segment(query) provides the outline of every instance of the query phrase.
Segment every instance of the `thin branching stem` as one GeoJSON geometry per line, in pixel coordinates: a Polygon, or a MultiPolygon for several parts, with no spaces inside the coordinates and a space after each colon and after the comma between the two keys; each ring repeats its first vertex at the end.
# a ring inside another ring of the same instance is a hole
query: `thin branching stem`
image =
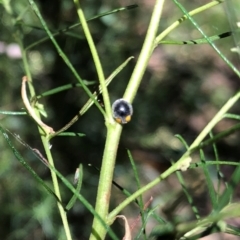
{"type": "Polygon", "coordinates": [[[144,74],[149,60],[154,49],[154,43],[157,33],[158,29],[163,6],[164,2],[164,0],[157,0],[153,10],[152,17],[150,22],[145,40],[136,65],[133,72],[128,85],[124,94],[123,98],[130,102],[132,102],[135,97],[144,74]]]}
{"type": "Polygon", "coordinates": [[[222,120],[222,119],[231,107],[239,100],[240,96],[240,91],[239,91],[231,98],[227,101],[227,102],[219,111],[215,116],[207,125],[198,136],[188,149],[177,162],[168,169],[158,177],[154,180],[145,186],[134,193],[129,197],[125,200],[109,214],[109,220],[113,220],[117,214],[131,202],[133,201],[142,194],[150,189],[169,176],[174,172],[178,170],[183,166],[185,161],[189,159],[190,154],[199,146],[204,139],[218,122],[222,120]]]}
{"type": "MultiPolygon", "coordinates": [[[[155,41],[155,47],[157,47],[162,40],[163,39],[171,32],[176,28],[183,22],[188,19],[186,15],[183,16],[168,27],[162,32],[157,37],[155,41]]],[[[210,8],[217,5],[221,3],[221,1],[217,0],[216,0],[202,6],[191,11],[189,13],[190,16],[193,16],[202,12],[209,9],[210,8]]]]}
{"type": "Polygon", "coordinates": [[[108,92],[107,87],[105,82],[105,78],[100,59],[96,48],[92,37],[86,20],[82,9],[78,0],[74,0],[75,6],[76,4],[77,11],[81,24],[91,52],[97,72],[99,80],[102,90],[103,99],[106,112],[105,119],[106,123],[110,122],[113,123],[113,118],[112,118],[110,101],[108,92]]]}
{"type": "MultiPolygon", "coordinates": [[[[20,34],[16,34],[15,37],[19,45],[21,50],[24,67],[27,77],[29,83],[28,85],[30,90],[30,94],[32,98],[33,97],[36,96],[34,87],[32,83],[32,79],[27,57],[26,52],[24,48],[20,34]]],[[[48,141],[49,134],[46,134],[43,129],[39,126],[38,127],[39,135],[40,135],[49,164],[54,167],[54,163],[51,152],[49,146],[49,139],[48,141]]],[[[72,240],[70,229],[67,218],[66,213],[61,203],[57,202],[58,207],[63,224],[66,237],[67,240],[72,240]]],[[[61,195],[58,181],[57,176],[55,172],[51,170],[52,182],[53,182],[54,192],[59,200],[61,201],[61,195]]],[[[41,118],[40,113],[38,109],[34,108],[34,111],[37,118],[41,121],[41,118]]]]}
{"type": "MultiPolygon", "coordinates": [[[[96,203],[96,210],[102,218],[108,221],[108,214],[112,182],[114,167],[115,165],[116,155],[120,137],[122,130],[122,126],[116,123],[108,126],[107,137],[104,152],[102,164],[100,175],[99,185],[96,203]]],[[[132,102],[135,96],[141,81],[146,68],[153,49],[154,42],[159,24],[164,0],[157,0],[154,8],[146,38],[138,60],[136,66],[126,90],[124,97],[127,101],[132,102]]],[[[106,233],[106,229],[101,225],[99,221],[95,218],[93,222],[92,231],[90,238],[92,240],[100,239],[104,239],[106,233]]],[[[110,220],[108,223],[111,224],[110,220]]]]}

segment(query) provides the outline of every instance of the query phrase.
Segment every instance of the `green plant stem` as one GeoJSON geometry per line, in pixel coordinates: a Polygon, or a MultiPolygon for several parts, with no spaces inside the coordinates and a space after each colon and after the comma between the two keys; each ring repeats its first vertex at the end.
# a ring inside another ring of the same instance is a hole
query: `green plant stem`
{"type": "MultiPolygon", "coordinates": [[[[137,4],[129,5],[129,6],[119,8],[109,11],[102,13],[96,16],[92,17],[88,19],[87,18],[87,22],[98,19],[102,17],[107,16],[112,14],[117,13],[121,11],[133,9],[138,7],[139,6],[137,4]]],[[[77,27],[81,26],[81,23],[78,23],[74,24],[58,31],[52,34],[54,37],[59,35],[62,34],[66,33],[71,30],[77,27]]],[[[48,36],[36,41],[25,48],[26,51],[32,48],[49,40],[49,38],[48,36]]],[[[24,26],[31,27],[29,28],[34,28],[40,30],[45,30],[43,29],[39,29],[39,27],[34,26],[24,23],[24,26]]],[[[21,19],[21,16],[18,18],[21,19]]]]}
{"type": "MultiPolygon", "coordinates": [[[[187,11],[177,0],[173,0],[174,2],[188,18],[190,21],[194,26],[203,36],[207,41],[211,47],[215,50],[222,59],[237,75],[240,79],[240,73],[238,69],[231,63],[225,55],[221,53],[221,52],[216,46],[208,37],[199,26],[195,20],[191,17],[187,11]]],[[[218,0],[219,2],[223,2],[225,0],[218,0]]]]}
{"type": "MultiPolygon", "coordinates": [[[[117,150],[121,133],[122,131],[122,126],[116,123],[107,125],[107,137],[103,157],[102,165],[101,169],[95,210],[104,220],[108,221],[108,214],[113,174],[115,163],[117,150]]],[[[158,28],[164,0],[157,0],[155,5],[146,38],[142,49],[137,63],[125,93],[123,97],[131,103],[135,96],[143,75],[147,66],[148,61],[151,55],[153,48],[154,41],[158,28]]],[[[106,230],[99,221],[98,219],[94,218],[90,240],[95,240],[104,239],[106,234],[106,230]]],[[[108,222],[109,224],[112,222],[108,222]]]]}
{"type": "MultiPolygon", "coordinates": [[[[228,100],[228,101],[220,110],[215,116],[203,130],[195,140],[186,152],[173,166],[168,169],[157,178],[139,190],[134,193],[124,201],[109,214],[109,221],[114,221],[115,218],[118,213],[131,202],[148,190],[156,185],[174,172],[180,169],[180,168],[189,157],[192,152],[193,152],[194,148],[198,148],[197,147],[217,123],[223,118],[225,113],[233,106],[240,97],[240,92],[237,92],[232,98],[228,100]]],[[[160,40],[162,39],[158,39],[158,41],[160,40]]],[[[218,1],[221,2],[223,1],[218,1]]]]}
{"type": "MultiPolygon", "coordinates": [[[[66,213],[62,205],[58,202],[57,203],[58,207],[63,224],[66,237],[67,240],[72,240],[71,234],[70,230],[66,213]]],[[[45,152],[47,156],[48,161],[51,166],[55,168],[54,162],[51,152],[49,148],[49,142],[46,137],[42,137],[42,140],[45,152]]],[[[60,200],[61,202],[61,195],[58,181],[56,173],[51,169],[50,168],[52,179],[53,184],[54,188],[54,191],[56,195],[60,200]]]]}
{"type": "MultiPolygon", "coordinates": [[[[122,128],[119,124],[114,123],[113,125],[108,125],[107,139],[104,152],[102,166],[100,175],[99,186],[96,203],[96,210],[102,218],[108,221],[108,215],[110,196],[114,166],[115,164],[116,154],[122,128]]],[[[126,90],[124,97],[127,101],[132,102],[135,96],[143,75],[147,66],[148,61],[152,53],[153,49],[154,40],[156,36],[160,20],[161,13],[164,0],[157,0],[154,8],[151,20],[149,26],[145,41],[138,60],[135,68],[126,90]]],[[[92,229],[92,233],[90,237],[91,240],[104,239],[106,234],[106,230],[100,223],[98,219],[94,218],[92,229]]]]}
{"type": "MultiPolygon", "coordinates": [[[[117,150],[122,129],[122,127],[113,120],[111,108],[110,101],[104,75],[99,57],[94,43],[82,10],[78,1],[74,0],[75,5],[76,5],[79,18],[81,23],[88,43],[90,48],[98,75],[99,81],[101,86],[104,103],[106,111],[105,121],[107,128],[107,137],[104,150],[102,165],[101,169],[96,202],[95,210],[104,221],[107,221],[107,217],[109,209],[110,200],[113,175],[116,158],[117,150]]],[[[103,224],[99,220],[95,215],[93,222],[91,234],[90,239],[102,239],[106,236],[107,230],[103,224]]]]}
{"type": "MultiPolygon", "coordinates": [[[[103,160],[100,173],[100,178],[99,180],[97,196],[95,210],[103,220],[107,222],[107,218],[108,214],[110,201],[111,191],[113,175],[119,141],[122,130],[122,126],[116,123],[108,126],[107,137],[103,156],[103,160]]],[[[94,217],[90,239],[91,240],[95,240],[104,239],[107,231],[105,227],[101,223],[98,218],[94,217]]]]}
{"type": "Polygon", "coordinates": [[[105,114],[105,112],[101,106],[95,98],[89,89],[84,83],[84,82],[79,75],[64,52],[62,50],[49,29],[38,8],[34,0],[28,0],[33,10],[39,19],[44,29],[48,35],[53,44],[56,49],[58,53],[62,58],[65,63],[69,68],[73,74],[79,82],[89,97],[93,100],[97,107],[104,116],[105,114]]]}
{"type": "Polygon", "coordinates": [[[76,6],[78,15],[85,35],[92,55],[97,72],[99,80],[102,90],[103,99],[106,112],[105,119],[106,123],[110,122],[113,123],[113,121],[114,121],[112,117],[111,106],[108,92],[107,87],[105,82],[105,78],[99,56],[92,37],[86,20],[82,9],[78,0],[73,0],[76,6]]]}
{"type": "Polygon", "coordinates": [[[125,208],[129,203],[133,201],[142,194],[150,189],[166,178],[174,172],[180,169],[180,168],[189,157],[190,155],[197,147],[209,133],[213,128],[224,116],[231,107],[237,102],[240,97],[240,91],[239,91],[231,98],[230,98],[227,102],[219,111],[203,130],[198,136],[188,149],[178,161],[158,177],[154,180],[145,186],[134,193],[129,197],[125,200],[109,214],[109,220],[110,222],[114,221],[115,218],[117,214],[125,208]]]}
{"type": "Polygon", "coordinates": [[[199,211],[198,210],[194,203],[193,197],[192,196],[188,189],[187,185],[186,184],[183,176],[181,172],[176,172],[176,173],[178,180],[182,187],[182,190],[186,197],[188,202],[192,209],[192,211],[194,214],[196,219],[200,219],[199,211]]]}
{"type": "MultiPolygon", "coordinates": [[[[155,47],[157,47],[163,38],[167,36],[167,35],[184,21],[188,19],[189,18],[185,15],[183,16],[172,24],[160,34],[157,37],[155,43],[155,47]]],[[[191,11],[189,13],[190,16],[193,16],[206,10],[223,2],[224,0],[223,1],[219,0],[216,0],[202,6],[191,11]]]]}
{"type": "MultiPolygon", "coordinates": [[[[86,103],[81,109],[78,114],[73,117],[71,121],[62,128],[50,136],[50,138],[55,137],[53,136],[59,135],[59,134],[67,129],[79,119],[79,117],[83,115],[92,105],[94,103],[91,98],[86,102],[86,103]]],[[[116,69],[110,75],[106,80],[105,82],[106,86],[108,86],[116,75],[122,70],[133,57],[130,57],[125,61],[116,69]]],[[[101,84],[99,88],[99,89],[92,94],[97,98],[98,94],[103,92],[102,91],[101,84]]]]}
{"type": "MultiPolygon", "coordinates": [[[[8,130],[1,127],[1,124],[0,127],[0,131],[3,135],[3,136],[14,155],[18,160],[32,175],[39,183],[41,185],[52,195],[60,202],[60,201],[52,191],[35,172],[28,164],[22,156],[14,146],[10,140],[8,133],[10,133],[16,140],[20,142],[27,148],[41,161],[45,164],[45,162],[47,162],[46,166],[53,171],[54,171],[59,178],[63,183],[77,198],[87,209],[87,210],[95,216],[99,218],[99,219],[106,228],[108,228],[108,226],[98,215],[95,211],[91,204],[79,193],[79,189],[74,188],[72,184],[54,167],[50,165],[43,155],[38,151],[38,155],[34,149],[15,134],[14,134],[8,130]]],[[[111,229],[109,229],[108,233],[112,240],[118,240],[118,239],[111,229]]]]}
{"type": "Polygon", "coordinates": [[[152,53],[154,49],[154,40],[155,40],[159,25],[163,6],[164,2],[164,0],[157,0],[155,4],[150,23],[148,29],[146,37],[138,60],[131,77],[130,80],[123,97],[126,101],[132,102],[135,97],[145,71],[149,60],[152,53]]]}
{"type": "MultiPolygon", "coordinates": [[[[25,70],[28,78],[30,93],[31,97],[32,97],[36,96],[34,87],[33,87],[31,75],[27,58],[26,52],[24,49],[21,38],[16,33],[16,38],[21,49],[22,56],[24,67],[25,70]]],[[[41,137],[42,142],[50,165],[54,167],[54,164],[53,159],[51,153],[49,149],[49,144],[48,137],[41,127],[38,126],[39,133],[41,137]]],[[[67,240],[71,240],[72,239],[68,222],[66,214],[64,209],[62,205],[58,202],[57,204],[63,224],[67,240]]],[[[58,182],[57,177],[55,172],[51,170],[51,174],[54,188],[54,191],[59,200],[61,201],[61,196],[58,182]]],[[[35,112],[39,119],[41,118],[39,111],[35,108],[35,112]]]]}

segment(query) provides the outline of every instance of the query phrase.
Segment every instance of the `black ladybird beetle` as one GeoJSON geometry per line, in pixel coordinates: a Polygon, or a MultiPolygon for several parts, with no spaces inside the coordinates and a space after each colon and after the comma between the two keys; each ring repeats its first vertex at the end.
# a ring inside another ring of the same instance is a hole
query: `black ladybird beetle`
{"type": "Polygon", "coordinates": [[[125,100],[123,99],[118,99],[113,103],[112,108],[113,116],[116,121],[121,124],[124,124],[128,123],[131,119],[132,113],[133,115],[133,110],[132,105],[125,100]]]}

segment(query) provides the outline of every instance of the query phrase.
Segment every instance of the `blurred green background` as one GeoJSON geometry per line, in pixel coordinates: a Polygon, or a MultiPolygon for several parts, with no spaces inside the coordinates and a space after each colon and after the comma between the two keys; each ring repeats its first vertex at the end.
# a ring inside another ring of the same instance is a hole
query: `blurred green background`
{"type": "MultiPolygon", "coordinates": [[[[174,135],[179,133],[189,145],[220,108],[240,88],[240,81],[209,45],[161,45],[153,53],[136,98],[133,103],[134,114],[131,122],[124,127],[119,148],[115,173],[115,180],[130,191],[137,189],[127,154],[129,148],[138,167],[141,180],[143,185],[149,182],[170,166],[170,160],[176,161],[186,149],[174,135]]],[[[19,163],[11,152],[2,136],[0,136],[0,205],[1,209],[0,220],[0,239],[65,239],[55,200],[45,191],[19,163]]],[[[118,13],[89,22],[89,26],[100,56],[106,77],[131,55],[135,57],[109,86],[111,102],[122,97],[141,49],[147,29],[154,1],[131,1],[89,0],[82,3],[87,19],[103,12],[133,4],[138,4],[138,8],[118,13]]],[[[16,31],[20,29],[25,48],[47,36],[27,1],[17,1],[1,1],[0,10],[0,111],[20,111],[24,106],[20,95],[21,79],[25,74],[21,57],[15,38],[16,31]]],[[[104,120],[97,108],[94,106],[69,129],[75,132],[84,133],[86,137],[57,137],[51,141],[52,151],[57,169],[72,182],[75,170],[81,162],[84,166],[84,180],[82,193],[94,206],[98,182],[99,173],[87,164],[100,167],[106,134],[104,120]]],[[[29,49],[27,53],[35,88],[38,94],[65,84],[77,82],[49,40],[29,49]]],[[[80,87],[40,99],[48,115],[45,121],[56,130],[61,128],[74,117],[89,98],[80,87]]],[[[172,221],[177,221],[180,214],[186,213],[181,221],[192,219],[193,215],[184,198],[174,207],[170,199],[177,199],[182,193],[180,184],[176,180],[176,176],[172,176],[143,196],[146,203],[152,195],[154,199],[152,204],[163,218],[172,221]]],[[[81,27],[78,27],[55,38],[82,78],[88,81],[97,81],[97,76],[90,52],[81,27]]],[[[43,16],[52,32],[65,28],[79,21],[72,1],[67,0],[37,1],[43,16]]],[[[17,134],[33,148],[43,151],[36,125],[28,116],[9,116],[0,114],[0,125],[17,134]]],[[[201,27],[209,36],[230,30],[223,3],[194,17],[201,27]]],[[[79,201],[68,214],[74,239],[87,239],[92,223],[92,217],[79,201]]],[[[202,217],[210,211],[201,170],[194,169],[184,173],[202,217]]],[[[219,157],[227,161],[239,161],[239,134],[236,133],[218,143],[219,157]]],[[[51,179],[49,171],[31,152],[13,138],[11,138],[15,145],[36,172],[51,186],[51,179]]],[[[186,20],[165,39],[178,40],[189,40],[202,37],[199,32],[186,20]]],[[[180,10],[170,1],[165,2],[159,33],[183,15],[180,10]]],[[[229,38],[215,42],[221,51],[239,67],[239,61],[237,54],[230,51],[234,44],[233,39],[229,38]]],[[[124,212],[130,220],[137,217],[139,209],[132,203],[124,212]]],[[[209,1],[186,1],[180,1],[189,11],[209,1]]],[[[234,121],[224,120],[214,128],[214,133],[218,133],[233,125],[234,121]]],[[[124,199],[124,195],[113,187],[112,204],[114,206],[124,199]]],[[[63,200],[67,203],[72,194],[62,184],[63,200]]],[[[158,223],[153,219],[149,219],[146,229],[148,233],[158,223]]],[[[205,152],[208,159],[214,159],[212,147],[208,147],[205,152]]],[[[230,175],[233,167],[221,167],[227,179],[230,175]]],[[[120,237],[122,233],[121,221],[113,224],[120,237]]],[[[231,111],[240,114],[240,109],[237,105],[231,111]]],[[[213,178],[217,176],[213,167],[212,172],[213,178]]],[[[200,160],[196,154],[194,161],[200,160]]],[[[240,191],[236,191],[237,198],[240,191]]]]}

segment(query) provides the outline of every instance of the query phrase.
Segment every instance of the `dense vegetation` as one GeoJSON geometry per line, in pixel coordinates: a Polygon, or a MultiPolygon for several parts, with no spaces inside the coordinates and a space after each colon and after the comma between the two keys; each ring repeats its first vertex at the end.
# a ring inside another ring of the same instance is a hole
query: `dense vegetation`
{"type": "Polygon", "coordinates": [[[176,1],[139,1],[138,5],[132,1],[80,1],[58,0],[46,1],[0,0],[0,7],[0,92],[0,119],[0,169],[1,239],[106,239],[122,239],[125,233],[125,239],[198,239],[204,236],[216,236],[225,239],[230,236],[238,238],[240,234],[239,189],[240,174],[239,157],[239,130],[240,108],[238,103],[240,85],[239,60],[236,47],[238,31],[234,11],[240,10],[238,1],[216,1],[181,1],[182,6],[176,1]],[[111,103],[123,97],[133,105],[133,116],[128,124],[120,125],[112,119],[111,103]],[[78,185],[72,184],[77,167],[79,172],[78,185]],[[114,219],[120,214],[126,217],[130,230],[124,224],[124,219],[114,219]],[[76,121],[70,127],[58,132],[75,117],[76,121]],[[204,37],[199,30],[198,25],[209,38],[204,37]],[[149,25],[151,16],[155,16],[155,20],[149,25]],[[230,32],[235,31],[235,43],[230,32]],[[24,101],[29,101],[32,113],[24,101]],[[111,194],[107,192],[107,186],[111,186],[111,194]],[[107,224],[112,230],[106,233],[107,224]],[[183,7],[190,15],[185,15],[183,7]],[[85,18],[91,20],[84,24],[85,18]],[[43,119],[39,124],[36,119],[43,119]]]}

